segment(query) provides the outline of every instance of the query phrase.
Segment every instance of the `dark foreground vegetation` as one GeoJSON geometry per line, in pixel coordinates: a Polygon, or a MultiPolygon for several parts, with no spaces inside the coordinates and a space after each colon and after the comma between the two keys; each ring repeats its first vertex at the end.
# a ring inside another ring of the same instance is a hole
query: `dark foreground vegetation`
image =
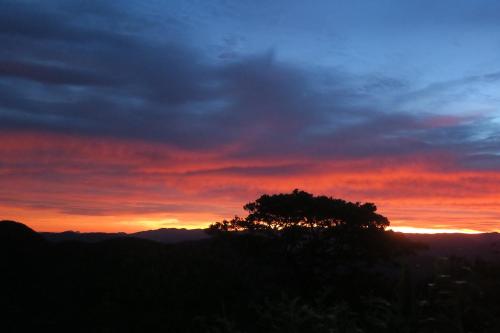
{"type": "Polygon", "coordinates": [[[374,204],[352,203],[325,197],[316,197],[304,192],[295,191],[289,194],[264,196],[245,206],[249,216],[216,223],[209,228],[209,238],[170,244],[130,237],[121,237],[92,242],[71,241],[51,242],[20,223],[6,221],[0,222],[1,308],[1,332],[293,332],[500,332],[500,261],[497,255],[489,255],[488,260],[422,255],[425,245],[415,243],[401,235],[385,230],[389,223],[385,217],[377,213],[374,204]]]}

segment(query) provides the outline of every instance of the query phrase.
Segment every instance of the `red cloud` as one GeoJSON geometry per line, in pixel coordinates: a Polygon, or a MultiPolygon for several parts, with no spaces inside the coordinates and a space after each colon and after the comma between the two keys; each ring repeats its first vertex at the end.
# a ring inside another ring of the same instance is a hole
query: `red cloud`
{"type": "Polygon", "coordinates": [[[38,230],[136,230],[155,227],[170,226],[204,227],[215,220],[241,213],[242,205],[263,193],[283,192],[298,188],[318,194],[324,194],[356,201],[371,201],[377,204],[382,214],[388,216],[394,226],[406,226],[428,228],[469,229],[483,231],[500,230],[500,194],[500,173],[492,171],[460,169],[452,156],[425,155],[394,158],[320,159],[293,157],[286,159],[232,157],[237,145],[217,150],[190,151],[159,144],[111,139],[24,132],[16,133],[0,134],[0,197],[2,217],[22,220],[38,230]]]}

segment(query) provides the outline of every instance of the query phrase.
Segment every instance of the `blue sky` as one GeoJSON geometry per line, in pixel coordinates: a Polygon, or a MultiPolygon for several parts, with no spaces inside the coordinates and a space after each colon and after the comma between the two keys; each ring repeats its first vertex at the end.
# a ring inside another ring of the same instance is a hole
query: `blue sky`
{"type": "MultiPolygon", "coordinates": [[[[176,76],[188,86],[180,86],[164,93],[175,95],[177,89],[217,89],[226,78],[214,77],[213,73],[231,68],[262,65],[254,62],[266,62],[277,70],[275,83],[268,82],[274,88],[291,74],[305,93],[332,105],[332,95],[344,109],[354,109],[339,123],[363,121],[365,116],[354,110],[363,109],[393,115],[408,114],[413,117],[430,117],[434,115],[447,115],[464,118],[462,125],[472,126],[476,137],[490,137],[500,119],[498,115],[500,70],[498,66],[500,51],[499,23],[500,5],[494,1],[317,1],[313,3],[282,1],[263,2],[259,1],[167,1],[127,1],[119,5],[108,2],[91,3],[75,1],[37,2],[14,1],[6,3],[3,28],[4,49],[2,58],[21,59],[31,64],[69,68],[92,72],[92,65],[104,66],[117,57],[116,71],[129,71],[127,78],[117,78],[117,73],[106,73],[108,77],[95,78],[97,86],[87,84],[85,90],[75,84],[70,88],[59,83],[58,88],[70,89],[75,98],[82,98],[93,89],[93,97],[107,92],[106,103],[135,102],[140,104],[144,96],[133,96],[137,91],[118,92],[111,102],[110,91],[100,89],[106,81],[123,80],[139,86],[139,79],[167,84],[178,62],[184,70],[176,76]],[[162,65],[166,72],[161,81],[148,76],[162,65]],[[203,86],[194,88],[189,80],[197,81],[203,86]],[[97,53],[85,59],[81,52],[97,53]]],[[[187,96],[182,107],[199,114],[210,108],[229,105],[231,97],[229,92],[206,92],[217,96],[210,97],[187,96]]],[[[16,83],[43,99],[51,99],[50,94],[60,95],[62,89],[29,83],[21,73],[8,73],[3,69],[9,84],[13,78],[22,79],[9,87],[16,90],[16,83]]],[[[320,124],[312,124],[308,132],[325,131],[323,118],[320,124]]],[[[339,116],[335,106],[331,107],[329,120],[339,116]]],[[[8,117],[17,111],[10,109],[2,112],[8,117]]],[[[169,109],[173,106],[165,102],[160,108],[169,109]]],[[[469,132],[462,140],[474,140],[469,132]]]]}
{"type": "MultiPolygon", "coordinates": [[[[383,160],[390,164],[428,159],[429,168],[443,172],[477,172],[479,176],[496,175],[500,168],[500,3],[496,1],[202,1],[72,1],[4,1],[0,16],[0,130],[5,133],[39,133],[97,139],[103,142],[113,140],[150,143],[201,155],[221,151],[225,169],[243,176],[255,175],[255,161],[294,161],[287,165],[261,165],[259,175],[276,175],[277,167],[284,176],[312,173],[310,167],[338,161],[383,160]]],[[[5,170],[19,169],[19,156],[9,147],[10,157],[1,164],[5,170]]],[[[272,188],[249,188],[242,185],[240,198],[250,199],[252,195],[272,188]]],[[[367,190],[362,199],[381,200],[378,193],[367,190]]],[[[59,176],[55,164],[46,178],[59,176]]],[[[25,162],[31,168],[37,167],[37,160],[25,162]]],[[[55,147],[44,160],[59,153],[55,147]]],[[[12,189],[6,189],[3,196],[11,196],[12,189]]],[[[332,191],[333,186],[325,186],[324,191],[332,191]]],[[[498,217],[495,212],[489,223],[498,217]]]]}

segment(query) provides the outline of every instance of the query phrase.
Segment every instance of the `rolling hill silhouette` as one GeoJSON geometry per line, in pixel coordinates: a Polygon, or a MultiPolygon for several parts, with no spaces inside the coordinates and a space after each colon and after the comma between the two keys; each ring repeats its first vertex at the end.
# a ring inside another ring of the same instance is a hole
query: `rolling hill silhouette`
{"type": "Polygon", "coordinates": [[[107,233],[95,232],[83,233],[71,231],[67,231],[59,233],[51,232],[41,232],[40,234],[46,239],[53,242],[70,241],[96,242],[118,238],[138,238],[156,241],[163,243],[174,243],[186,241],[192,241],[204,239],[209,237],[204,229],[188,229],[166,228],[160,228],[162,229],[142,231],[128,234],[123,232],[115,233],[107,233]]]}
{"type": "Polygon", "coordinates": [[[314,242],[290,251],[283,240],[246,233],[231,233],[208,236],[204,230],[162,229],[129,234],[121,233],[38,233],[17,221],[0,221],[0,260],[3,270],[0,276],[0,310],[3,315],[2,332],[46,331],[99,332],[298,332],[368,332],[372,333],[399,332],[498,332],[500,328],[500,258],[494,254],[500,234],[468,235],[406,235],[410,239],[426,243],[429,247],[416,253],[373,260],[362,253],[343,260],[327,252],[329,244],[314,242]],[[455,257],[441,258],[455,253],[478,256],[478,261],[455,257]]]}
{"type": "MultiPolygon", "coordinates": [[[[426,245],[426,248],[421,251],[421,254],[433,256],[457,256],[471,258],[479,257],[486,258],[491,258],[500,255],[500,233],[468,234],[453,233],[455,234],[404,234],[406,238],[426,245]]],[[[195,241],[210,238],[205,229],[192,229],[162,228],[160,229],[143,231],[132,233],[123,233],[125,232],[111,233],[92,232],[84,233],[71,231],[67,231],[58,233],[54,232],[44,232],[38,233],[45,239],[52,242],[77,241],[88,242],[90,243],[119,238],[139,238],[169,244],[187,241],[195,241]]],[[[26,228],[36,233],[27,227],[26,228]]]]}
{"type": "Polygon", "coordinates": [[[448,234],[406,234],[406,237],[410,239],[427,245],[427,248],[422,251],[422,254],[434,256],[455,256],[468,258],[472,259],[476,258],[490,259],[495,257],[500,258],[500,233],[495,233],[472,234],[462,234],[458,233],[448,234]]]}
{"type": "Polygon", "coordinates": [[[41,235],[25,225],[18,222],[6,220],[2,220],[0,223],[0,248],[6,250],[28,251],[35,251],[46,244],[46,240],[41,235]]]}

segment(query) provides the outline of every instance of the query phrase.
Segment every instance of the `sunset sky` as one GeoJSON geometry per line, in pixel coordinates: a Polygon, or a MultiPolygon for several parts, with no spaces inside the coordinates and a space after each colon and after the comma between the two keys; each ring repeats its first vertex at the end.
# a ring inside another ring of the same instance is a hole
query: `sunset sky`
{"type": "Polygon", "coordinates": [[[39,231],[134,231],[167,227],[206,227],[210,223],[242,213],[242,205],[265,193],[288,192],[296,188],[352,201],[373,202],[396,230],[500,231],[500,1],[496,0],[262,1],[71,1],[11,1],[2,1],[0,12],[0,218],[20,221],[39,231]]]}

